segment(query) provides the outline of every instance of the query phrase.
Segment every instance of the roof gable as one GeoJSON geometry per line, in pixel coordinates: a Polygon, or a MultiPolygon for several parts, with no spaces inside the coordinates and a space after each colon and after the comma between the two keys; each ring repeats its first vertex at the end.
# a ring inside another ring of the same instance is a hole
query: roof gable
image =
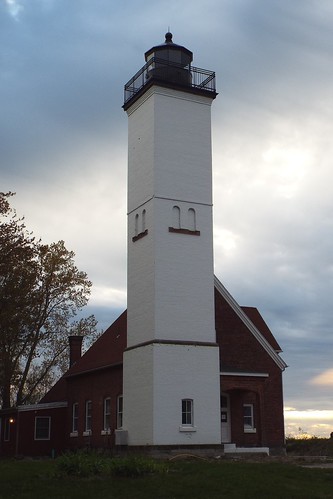
{"type": "Polygon", "coordinates": [[[241,308],[254,325],[264,337],[273,348],[278,353],[282,352],[282,350],[274,336],[261,315],[257,308],[253,307],[241,306],[241,308]]]}
{"type": "Polygon", "coordinates": [[[281,370],[286,369],[287,365],[280,357],[277,352],[281,350],[274,337],[266,324],[257,310],[257,309],[250,307],[241,308],[238,304],[216,276],[214,278],[214,284],[216,289],[221,295],[234,312],[244,324],[248,330],[281,370]],[[245,311],[249,312],[249,316],[245,311]],[[253,323],[251,319],[255,320],[253,323]]]}
{"type": "Polygon", "coordinates": [[[117,365],[122,364],[123,360],[123,352],[126,348],[127,318],[127,311],[124,311],[116,320],[95,342],[80,359],[71,366],[64,376],[67,377],[84,373],[117,365]]]}

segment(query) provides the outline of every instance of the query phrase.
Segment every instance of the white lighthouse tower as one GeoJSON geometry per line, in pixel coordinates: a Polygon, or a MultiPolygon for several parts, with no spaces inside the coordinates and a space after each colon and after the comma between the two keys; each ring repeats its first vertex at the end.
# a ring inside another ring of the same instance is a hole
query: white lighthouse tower
{"type": "Polygon", "coordinates": [[[129,446],[195,445],[212,445],[221,443],[219,363],[219,352],[215,336],[212,213],[211,108],[215,95],[215,73],[192,67],[192,52],[172,42],[172,33],[167,33],[165,43],[154,47],[145,53],[146,65],[126,84],[124,108],[128,115],[129,128],[128,137],[128,315],[127,348],[124,354],[124,377],[123,386],[124,406],[123,427],[127,432],[129,446]]]}

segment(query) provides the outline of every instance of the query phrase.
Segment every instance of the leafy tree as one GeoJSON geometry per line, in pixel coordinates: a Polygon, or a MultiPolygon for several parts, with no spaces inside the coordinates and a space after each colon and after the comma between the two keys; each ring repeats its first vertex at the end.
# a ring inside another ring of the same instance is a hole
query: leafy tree
{"type": "Polygon", "coordinates": [[[68,368],[68,335],[78,334],[96,339],[96,319],[92,316],[76,320],[77,313],[87,304],[90,293],[91,285],[86,273],[78,270],[74,262],[74,252],[67,250],[63,241],[47,245],[37,241],[27,230],[23,221],[10,206],[9,199],[12,193],[0,193],[0,396],[3,407],[36,402],[52,384],[57,376],[68,368]]]}

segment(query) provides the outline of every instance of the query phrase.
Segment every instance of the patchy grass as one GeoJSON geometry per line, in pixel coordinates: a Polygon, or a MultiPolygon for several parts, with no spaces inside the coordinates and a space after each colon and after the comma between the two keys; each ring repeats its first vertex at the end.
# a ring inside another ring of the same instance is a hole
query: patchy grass
{"type": "MultiPolygon", "coordinates": [[[[169,462],[151,461],[158,466],[162,465],[167,472],[156,472],[154,469],[135,477],[109,475],[99,471],[84,477],[75,475],[62,474],[59,478],[59,460],[4,460],[0,461],[0,499],[18,498],[23,499],[92,499],[126,499],[130,498],[139,499],[185,499],[212,499],[226,497],[230,499],[240,498],[245,499],[298,499],[313,499],[332,498],[333,484],[333,469],[308,469],[289,464],[274,462],[268,459],[260,463],[224,460],[214,461],[177,461],[169,462]]],[[[118,464],[125,467],[126,473],[131,468],[126,461],[119,459],[118,464]]],[[[143,459],[140,466],[145,467],[147,460],[143,459]]]]}

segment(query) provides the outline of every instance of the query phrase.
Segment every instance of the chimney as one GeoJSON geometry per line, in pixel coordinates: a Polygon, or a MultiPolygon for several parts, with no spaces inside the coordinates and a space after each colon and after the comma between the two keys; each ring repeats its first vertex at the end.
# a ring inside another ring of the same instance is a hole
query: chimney
{"type": "Polygon", "coordinates": [[[80,336],[77,335],[73,336],[69,336],[69,345],[70,353],[69,368],[73,365],[80,359],[82,354],[81,350],[82,346],[83,336],[80,336]]]}

